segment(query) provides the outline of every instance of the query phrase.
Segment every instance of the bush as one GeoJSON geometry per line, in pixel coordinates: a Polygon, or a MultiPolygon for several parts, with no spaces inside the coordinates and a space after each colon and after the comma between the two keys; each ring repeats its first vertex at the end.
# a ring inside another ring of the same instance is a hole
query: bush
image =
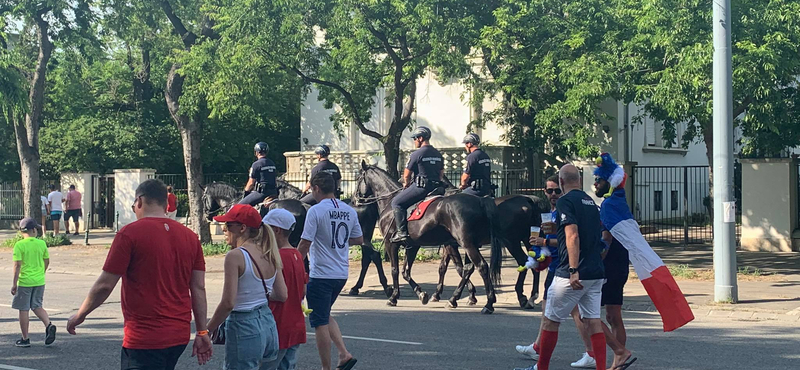
{"type": "MultiPolygon", "coordinates": [[[[61,234],[56,236],[48,235],[44,237],[39,236],[38,238],[44,240],[46,243],[48,248],[53,247],[67,245],[71,245],[72,243],[66,235],[61,234]]],[[[17,233],[13,238],[3,241],[0,246],[4,248],[13,248],[14,244],[19,241],[23,239],[22,233],[17,233]]]]}
{"type": "Polygon", "coordinates": [[[213,242],[211,243],[204,243],[202,246],[203,251],[205,256],[210,256],[224,254],[228,252],[231,248],[231,246],[224,242],[213,242]]]}

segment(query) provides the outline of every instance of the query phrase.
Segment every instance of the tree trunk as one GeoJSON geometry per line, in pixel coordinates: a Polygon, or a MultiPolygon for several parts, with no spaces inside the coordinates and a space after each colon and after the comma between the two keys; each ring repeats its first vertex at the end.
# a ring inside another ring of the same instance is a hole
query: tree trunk
{"type": "Polygon", "coordinates": [[[705,125],[702,131],[707,151],[708,169],[709,169],[708,178],[708,203],[706,206],[710,221],[713,225],[714,214],[713,209],[714,204],[713,187],[713,131],[710,124],[705,125]]]}
{"type": "Polygon", "coordinates": [[[24,119],[19,115],[12,113],[8,114],[9,120],[14,126],[18,152],[20,161],[23,193],[23,207],[24,215],[39,220],[41,219],[40,176],[39,132],[44,104],[45,87],[47,66],[51,57],[53,46],[48,35],[49,24],[42,19],[43,13],[39,12],[33,16],[37,26],[37,39],[39,46],[39,53],[34,73],[30,84],[29,101],[29,110],[24,119]]]}
{"type": "Polygon", "coordinates": [[[400,149],[399,150],[402,134],[402,130],[395,134],[389,133],[386,138],[383,144],[386,163],[387,168],[386,169],[390,176],[395,179],[399,179],[400,177],[398,170],[400,149]]]}
{"type": "Polygon", "coordinates": [[[199,120],[179,113],[179,99],[182,94],[182,87],[185,77],[176,72],[181,66],[177,64],[173,64],[168,76],[165,92],[165,98],[170,112],[180,132],[183,145],[183,154],[186,171],[189,207],[189,214],[192,229],[200,238],[201,242],[206,243],[212,241],[208,222],[205,217],[202,199],[204,177],[200,150],[202,143],[202,125],[199,120]]]}

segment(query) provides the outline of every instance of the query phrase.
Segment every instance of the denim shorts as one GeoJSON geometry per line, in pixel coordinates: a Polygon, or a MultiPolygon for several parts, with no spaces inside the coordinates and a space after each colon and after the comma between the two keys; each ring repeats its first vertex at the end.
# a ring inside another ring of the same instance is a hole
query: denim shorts
{"type": "Polygon", "coordinates": [[[300,346],[299,344],[286,349],[281,349],[278,354],[277,358],[274,360],[269,362],[265,362],[260,370],[295,370],[297,363],[297,354],[300,346]]]}
{"type": "Polygon", "coordinates": [[[225,333],[226,337],[225,350],[224,370],[246,370],[259,369],[261,363],[276,360],[279,350],[279,339],[275,320],[268,306],[262,305],[250,311],[235,311],[230,314],[226,321],[225,333]]]}
{"type": "Polygon", "coordinates": [[[315,328],[319,326],[328,325],[329,321],[331,308],[335,302],[338,296],[346,284],[347,279],[331,279],[311,278],[307,286],[306,300],[308,304],[308,308],[313,310],[309,316],[310,327],[315,328]]]}

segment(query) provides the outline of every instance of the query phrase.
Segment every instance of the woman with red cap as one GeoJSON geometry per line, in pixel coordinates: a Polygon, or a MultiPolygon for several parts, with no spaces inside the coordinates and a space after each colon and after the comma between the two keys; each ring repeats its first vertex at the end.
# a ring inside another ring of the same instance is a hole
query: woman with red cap
{"type": "Polygon", "coordinates": [[[214,217],[215,221],[226,223],[224,229],[226,241],[233,249],[226,255],[224,263],[224,285],[222,299],[208,325],[211,330],[217,329],[224,321],[224,333],[226,351],[224,369],[233,370],[259,368],[262,363],[275,360],[279,351],[279,343],[276,323],[268,305],[269,301],[285,302],[288,294],[283,275],[281,260],[274,232],[271,228],[263,224],[259,213],[249,205],[238,204],[232,207],[225,215],[214,217]]]}

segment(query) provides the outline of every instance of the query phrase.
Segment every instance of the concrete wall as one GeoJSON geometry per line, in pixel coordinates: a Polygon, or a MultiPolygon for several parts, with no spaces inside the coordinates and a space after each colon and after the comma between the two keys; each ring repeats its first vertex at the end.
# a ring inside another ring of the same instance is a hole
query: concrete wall
{"type": "Polygon", "coordinates": [[[119,213],[118,229],[136,220],[136,217],[131,208],[134,201],[136,188],[143,182],[155,175],[155,170],[149,169],[118,169],[113,171],[115,176],[114,185],[115,210],[119,213]]]}
{"type": "Polygon", "coordinates": [[[797,224],[797,183],[798,179],[797,160],[789,159],[742,159],[742,230],[741,247],[746,250],[771,251],[792,251],[792,233],[795,229],[797,224]]]}
{"type": "Polygon", "coordinates": [[[89,225],[87,221],[92,208],[92,195],[91,193],[93,176],[97,175],[96,173],[83,172],[79,173],[62,173],[61,176],[62,191],[65,198],[70,185],[75,185],[77,191],[81,193],[82,197],[82,211],[83,217],[81,218],[79,223],[80,231],[85,231],[89,225]]]}

